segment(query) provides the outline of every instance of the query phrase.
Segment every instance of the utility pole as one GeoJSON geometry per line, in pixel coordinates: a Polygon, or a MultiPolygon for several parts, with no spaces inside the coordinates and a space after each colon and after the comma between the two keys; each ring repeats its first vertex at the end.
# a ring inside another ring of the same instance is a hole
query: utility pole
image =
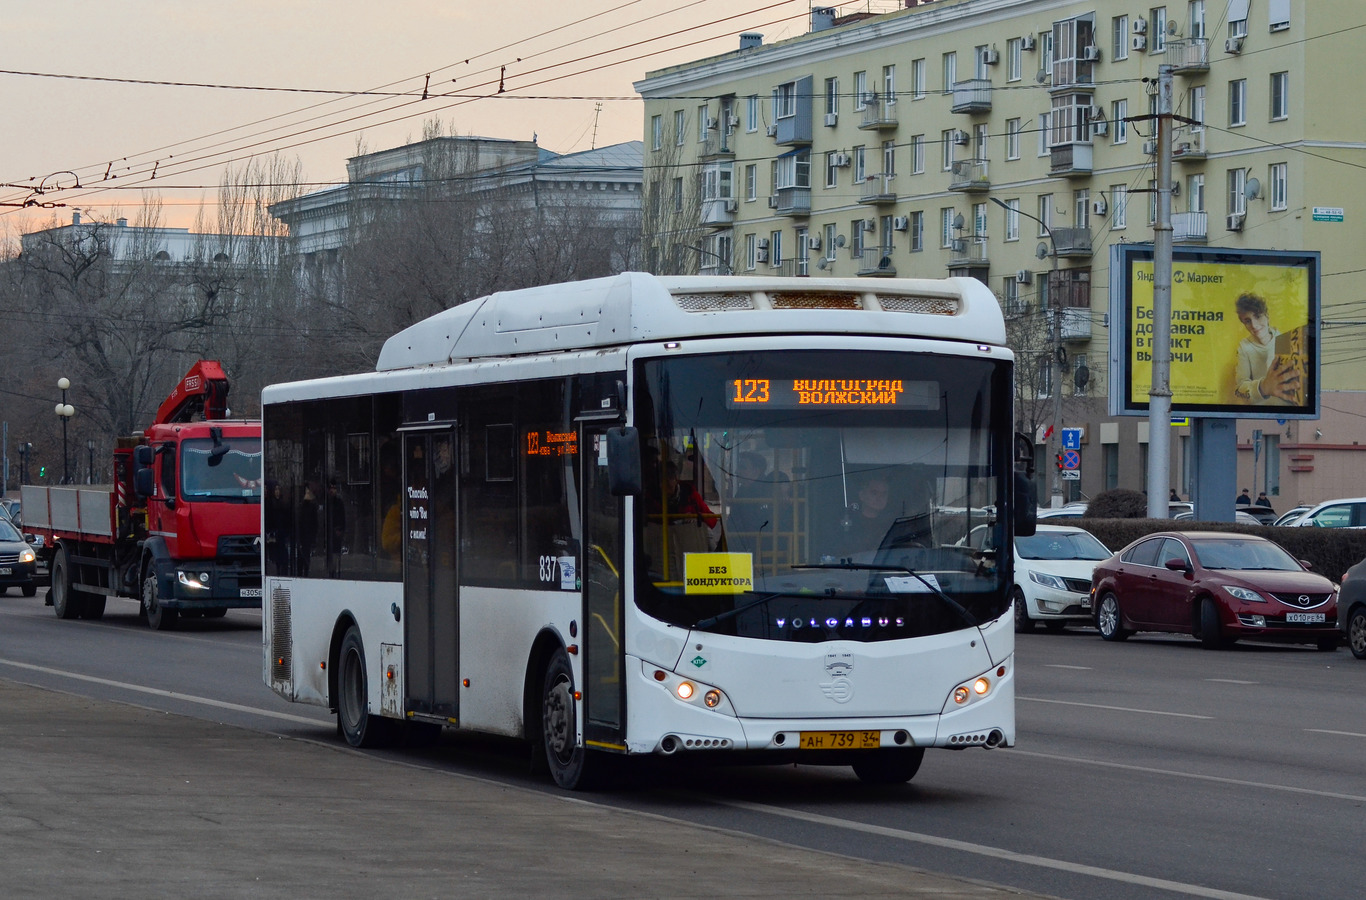
{"type": "Polygon", "coordinates": [[[1154,229],[1154,260],[1151,385],[1149,395],[1149,441],[1147,489],[1148,517],[1167,518],[1170,480],[1171,408],[1172,395],[1170,386],[1171,354],[1170,338],[1173,241],[1171,218],[1172,130],[1173,96],[1172,65],[1159,65],[1157,132],[1157,217],[1154,229]]]}

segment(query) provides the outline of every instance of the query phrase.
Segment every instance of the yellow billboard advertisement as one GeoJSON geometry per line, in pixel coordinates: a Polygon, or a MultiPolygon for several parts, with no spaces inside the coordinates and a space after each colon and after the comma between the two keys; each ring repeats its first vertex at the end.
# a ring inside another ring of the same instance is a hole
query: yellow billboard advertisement
{"type": "MultiPolygon", "coordinates": [[[[1174,254],[1171,289],[1170,376],[1173,414],[1238,416],[1259,418],[1316,417],[1318,400],[1318,254],[1257,251],[1205,251],[1180,248],[1174,254]]],[[[1112,361],[1118,361],[1120,378],[1112,382],[1123,402],[1115,414],[1146,412],[1152,383],[1154,267],[1150,245],[1120,245],[1112,275],[1112,323],[1123,325],[1112,329],[1112,361]]]]}

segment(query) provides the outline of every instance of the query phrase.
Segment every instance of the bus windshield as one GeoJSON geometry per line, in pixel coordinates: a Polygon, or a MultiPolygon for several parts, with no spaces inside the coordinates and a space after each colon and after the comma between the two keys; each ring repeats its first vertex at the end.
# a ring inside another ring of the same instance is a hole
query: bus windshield
{"type": "Polygon", "coordinates": [[[1010,424],[1009,363],[961,356],[845,351],[771,351],[650,360],[641,364],[637,379],[645,487],[637,509],[637,604],[649,614],[680,627],[778,640],[887,640],[956,630],[995,619],[1007,609],[1006,562],[966,537],[982,525],[997,532],[988,547],[1004,546],[1010,424]]]}
{"type": "Polygon", "coordinates": [[[181,496],[188,501],[218,501],[259,502],[261,495],[262,465],[261,442],[258,437],[224,437],[219,445],[227,450],[215,454],[213,440],[206,438],[190,439],[183,442],[181,457],[181,496]]]}

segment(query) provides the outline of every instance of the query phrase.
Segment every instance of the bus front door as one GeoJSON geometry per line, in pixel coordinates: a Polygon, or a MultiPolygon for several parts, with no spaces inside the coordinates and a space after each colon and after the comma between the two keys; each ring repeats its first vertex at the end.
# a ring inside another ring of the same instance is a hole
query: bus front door
{"type": "Polygon", "coordinates": [[[606,426],[585,423],[582,443],[590,452],[583,454],[583,534],[581,567],[584,610],[583,619],[585,701],[584,716],[584,736],[587,746],[625,750],[625,688],[623,676],[622,593],[626,569],[622,531],[623,499],[610,493],[607,475],[606,426]]]}
{"type": "Polygon", "coordinates": [[[458,721],[458,604],[456,570],[456,478],[454,435],[448,430],[404,432],[404,560],[405,710],[458,721]]]}

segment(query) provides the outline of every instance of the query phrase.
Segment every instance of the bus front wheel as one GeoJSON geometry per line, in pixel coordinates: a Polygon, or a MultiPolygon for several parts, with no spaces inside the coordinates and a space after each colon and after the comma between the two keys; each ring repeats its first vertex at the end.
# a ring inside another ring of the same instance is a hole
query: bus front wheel
{"type": "Polygon", "coordinates": [[[363,644],[359,628],[352,624],[346,633],[340,646],[338,661],[337,701],[336,705],[339,730],[349,745],[359,748],[381,747],[388,744],[392,733],[389,720],[370,714],[368,703],[368,678],[363,644]]]}
{"type": "Polygon", "coordinates": [[[589,790],[595,781],[596,770],[603,762],[578,743],[576,704],[572,667],[568,656],[563,648],[556,650],[547,668],[543,684],[541,708],[542,720],[542,739],[548,767],[557,785],[568,790],[589,790]]]}

